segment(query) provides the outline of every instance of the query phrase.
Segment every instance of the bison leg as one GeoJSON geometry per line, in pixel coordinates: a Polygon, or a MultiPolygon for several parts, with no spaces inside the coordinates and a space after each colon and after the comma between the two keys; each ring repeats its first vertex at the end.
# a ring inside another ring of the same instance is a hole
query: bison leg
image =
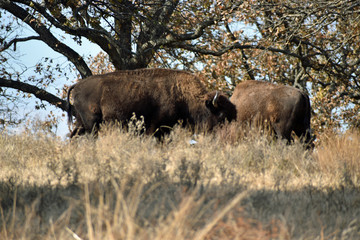
{"type": "Polygon", "coordinates": [[[314,138],[312,137],[310,125],[310,114],[303,116],[298,116],[293,128],[293,129],[295,133],[301,140],[306,146],[306,148],[313,148],[313,142],[314,138]]]}
{"type": "Polygon", "coordinates": [[[83,130],[81,130],[81,132],[88,133],[96,133],[102,120],[101,115],[101,114],[94,113],[89,111],[82,111],[80,115],[79,113],[81,119],[83,130]]]}
{"type": "Polygon", "coordinates": [[[76,116],[76,121],[74,125],[75,125],[75,128],[71,132],[69,136],[71,138],[85,134],[85,128],[84,130],[83,124],[80,117],[77,114],[76,116]]]}
{"type": "Polygon", "coordinates": [[[312,149],[314,146],[313,142],[314,140],[313,136],[312,138],[311,129],[309,127],[303,126],[299,126],[294,129],[295,134],[296,134],[301,140],[306,146],[307,149],[312,149]]]}
{"type": "Polygon", "coordinates": [[[71,138],[72,138],[76,136],[80,136],[85,134],[85,129],[82,127],[77,127],[71,132],[70,137],[71,138]]]}
{"type": "Polygon", "coordinates": [[[276,135],[280,138],[285,139],[287,140],[288,144],[293,140],[291,136],[292,129],[291,128],[287,123],[283,122],[280,122],[275,124],[274,123],[273,128],[274,130],[276,135]]]}

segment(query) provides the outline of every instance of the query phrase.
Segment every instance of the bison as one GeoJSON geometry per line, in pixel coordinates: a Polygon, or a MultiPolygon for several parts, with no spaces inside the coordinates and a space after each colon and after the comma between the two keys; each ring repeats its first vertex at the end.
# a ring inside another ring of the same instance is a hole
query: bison
{"type": "Polygon", "coordinates": [[[308,95],[296,88],[283,85],[278,85],[266,82],[249,80],[250,81],[245,81],[237,85],[231,98],[231,102],[236,105],[237,113],[237,121],[241,123],[254,123],[263,125],[268,123],[270,128],[274,131],[276,135],[287,140],[290,144],[292,140],[292,130],[299,137],[310,147],[312,140],[310,127],[311,109],[308,95]]]}
{"type": "Polygon", "coordinates": [[[193,74],[185,71],[165,69],[140,69],[136,70],[123,70],[101,75],[94,75],[80,81],[69,88],[67,97],[68,105],[68,114],[70,122],[73,114],[76,117],[77,123],[75,130],[71,133],[70,137],[98,130],[100,124],[104,122],[109,122],[118,121],[126,124],[130,119],[134,112],[137,117],[143,116],[144,120],[146,134],[153,134],[160,138],[169,128],[180,122],[185,126],[193,127],[198,126],[205,130],[210,130],[217,124],[226,120],[230,121],[236,118],[236,108],[226,96],[216,91],[208,93],[206,89],[199,79],[193,74]],[[72,106],[69,101],[71,91],[74,105],[72,106]]]}

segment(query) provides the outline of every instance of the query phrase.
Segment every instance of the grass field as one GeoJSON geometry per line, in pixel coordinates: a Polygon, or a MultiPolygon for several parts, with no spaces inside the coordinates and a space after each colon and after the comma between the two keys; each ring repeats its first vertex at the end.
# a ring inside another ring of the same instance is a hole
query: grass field
{"type": "Polygon", "coordinates": [[[173,240],[182,239],[360,239],[360,132],[353,131],[341,135],[329,134],[319,137],[316,148],[312,151],[306,151],[298,141],[290,146],[253,131],[240,137],[233,137],[234,133],[224,132],[215,135],[203,134],[193,136],[185,130],[177,128],[161,143],[150,137],[137,136],[136,131],[124,132],[118,128],[108,128],[101,132],[96,140],[91,137],[82,137],[71,142],[40,134],[25,133],[16,135],[2,134],[0,138],[0,239],[169,239],[173,240]],[[198,142],[192,145],[188,142],[192,138],[198,142]]]}

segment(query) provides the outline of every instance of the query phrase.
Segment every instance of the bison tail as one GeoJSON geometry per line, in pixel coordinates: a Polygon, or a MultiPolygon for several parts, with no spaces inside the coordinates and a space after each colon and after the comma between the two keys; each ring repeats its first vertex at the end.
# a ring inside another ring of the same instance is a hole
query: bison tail
{"type": "Polygon", "coordinates": [[[304,96],[306,100],[306,111],[304,121],[305,127],[306,125],[305,142],[308,146],[308,148],[313,148],[313,142],[315,139],[316,138],[312,133],[310,121],[311,121],[311,106],[309,96],[306,94],[304,94],[304,96]]]}
{"type": "Polygon", "coordinates": [[[70,102],[70,93],[72,89],[77,85],[75,84],[69,87],[71,88],[68,89],[67,96],[67,110],[68,120],[68,124],[71,124],[72,122],[73,110],[72,106],[70,102]]]}

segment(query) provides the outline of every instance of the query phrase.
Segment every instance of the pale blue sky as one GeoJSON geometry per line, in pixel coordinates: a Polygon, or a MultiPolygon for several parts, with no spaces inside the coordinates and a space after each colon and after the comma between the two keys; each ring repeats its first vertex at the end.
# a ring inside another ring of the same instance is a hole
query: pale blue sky
{"type": "MultiPolygon", "coordinates": [[[[70,75],[68,80],[64,77],[59,79],[46,89],[48,91],[56,95],[55,87],[61,89],[65,84],[69,85],[76,80],[76,71],[71,72],[68,70],[70,67],[70,62],[62,55],[53,50],[41,41],[34,40],[17,44],[17,53],[19,54],[19,58],[15,61],[13,61],[13,68],[20,68],[20,64],[29,68],[24,74],[28,76],[34,75],[35,65],[46,57],[53,59],[55,63],[59,63],[70,75]]],[[[43,121],[51,110],[57,116],[59,116],[59,125],[56,134],[62,138],[65,138],[66,134],[69,132],[66,117],[61,117],[63,111],[46,103],[46,110],[35,110],[35,104],[36,98],[33,97],[26,101],[30,102],[23,109],[19,109],[18,114],[21,116],[30,112],[29,118],[37,118],[43,121]]],[[[98,46],[90,42],[84,38],[81,46],[76,44],[72,39],[66,38],[63,42],[75,50],[86,59],[89,55],[94,56],[102,50],[98,46]]],[[[30,35],[21,35],[25,37],[30,35]]]]}

